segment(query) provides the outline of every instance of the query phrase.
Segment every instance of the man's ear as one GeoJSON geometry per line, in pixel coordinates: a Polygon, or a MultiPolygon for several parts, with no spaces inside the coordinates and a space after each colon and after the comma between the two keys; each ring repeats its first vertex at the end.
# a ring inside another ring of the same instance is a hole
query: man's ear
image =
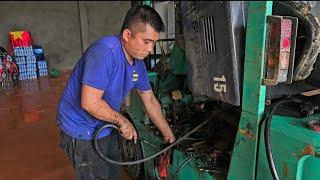
{"type": "Polygon", "coordinates": [[[131,31],[128,29],[124,29],[122,34],[122,38],[127,42],[129,39],[131,35],[131,31]]]}

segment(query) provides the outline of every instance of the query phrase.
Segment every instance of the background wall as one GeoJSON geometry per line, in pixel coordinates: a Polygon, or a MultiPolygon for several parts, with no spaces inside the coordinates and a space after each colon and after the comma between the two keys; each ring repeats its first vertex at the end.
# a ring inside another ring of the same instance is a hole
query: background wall
{"type": "Polygon", "coordinates": [[[117,34],[119,33],[125,14],[131,5],[130,1],[109,1],[105,2],[85,1],[38,1],[34,2],[16,1],[0,1],[0,45],[8,50],[8,35],[10,31],[19,31],[23,30],[31,32],[32,37],[35,45],[39,45],[43,47],[49,68],[55,68],[61,70],[69,70],[73,68],[81,55],[84,49],[97,39],[106,35],[117,34]]]}

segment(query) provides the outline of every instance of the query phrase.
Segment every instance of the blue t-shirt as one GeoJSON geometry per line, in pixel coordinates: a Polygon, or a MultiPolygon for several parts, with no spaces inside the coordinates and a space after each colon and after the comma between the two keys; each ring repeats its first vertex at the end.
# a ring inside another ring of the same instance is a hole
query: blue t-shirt
{"type": "MultiPolygon", "coordinates": [[[[96,119],[81,107],[81,91],[82,83],[104,91],[103,98],[111,108],[116,111],[120,111],[121,104],[124,99],[133,88],[143,91],[150,90],[151,88],[147,75],[147,71],[143,60],[135,60],[132,65],[129,64],[124,54],[119,36],[106,36],[93,43],[84,53],[77,63],[73,70],[69,80],[60,99],[57,110],[57,123],[60,129],[72,137],[87,140],[92,140],[94,137],[94,132],[102,125],[107,122],[96,119]]],[[[106,136],[111,132],[110,128],[100,133],[99,138],[106,136]]]]}

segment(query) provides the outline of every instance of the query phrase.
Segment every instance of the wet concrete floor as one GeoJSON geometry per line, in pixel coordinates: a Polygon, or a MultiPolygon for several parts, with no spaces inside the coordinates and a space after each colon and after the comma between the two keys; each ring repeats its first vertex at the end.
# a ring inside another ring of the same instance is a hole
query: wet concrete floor
{"type": "MultiPolygon", "coordinates": [[[[16,84],[9,86],[4,90],[0,90],[0,180],[69,180],[76,179],[73,167],[59,146],[59,130],[55,122],[57,104],[64,87],[70,75],[70,70],[62,73],[58,78],[51,78],[47,76],[41,77],[36,79],[20,81],[16,84]]],[[[130,180],[127,174],[122,169],[121,180],[130,180]]]]}

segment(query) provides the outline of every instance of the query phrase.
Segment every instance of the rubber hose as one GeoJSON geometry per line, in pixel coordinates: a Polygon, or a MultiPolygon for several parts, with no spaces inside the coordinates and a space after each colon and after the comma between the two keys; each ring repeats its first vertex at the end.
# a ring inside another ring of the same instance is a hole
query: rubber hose
{"type": "Polygon", "coordinates": [[[208,154],[198,154],[196,155],[195,155],[189,158],[180,166],[172,177],[171,179],[174,180],[174,179],[178,174],[181,169],[190,161],[195,158],[201,156],[205,156],[208,154]]]}
{"type": "Polygon", "coordinates": [[[265,126],[264,133],[265,147],[267,158],[268,163],[273,179],[278,180],[279,180],[279,178],[275,165],[273,158],[272,150],[271,146],[270,133],[270,129],[272,118],[272,116],[277,108],[280,104],[292,102],[297,103],[301,103],[303,102],[299,99],[294,98],[292,99],[284,99],[280,100],[273,105],[270,110],[268,114],[265,119],[265,126]]]}
{"type": "Polygon", "coordinates": [[[206,120],[204,121],[196,127],[179,139],[175,142],[171,144],[165,148],[158,152],[146,158],[140,159],[140,160],[121,162],[110,159],[102,154],[98,146],[98,136],[102,130],[106,129],[107,128],[113,128],[117,130],[119,130],[116,125],[111,124],[107,124],[98,129],[95,134],[94,141],[94,146],[99,156],[106,161],[113,164],[122,165],[133,165],[141,163],[147,161],[156,157],[167,151],[171,148],[176,145],[189,136],[207,123],[214,117],[212,116],[211,116],[206,120]]]}

